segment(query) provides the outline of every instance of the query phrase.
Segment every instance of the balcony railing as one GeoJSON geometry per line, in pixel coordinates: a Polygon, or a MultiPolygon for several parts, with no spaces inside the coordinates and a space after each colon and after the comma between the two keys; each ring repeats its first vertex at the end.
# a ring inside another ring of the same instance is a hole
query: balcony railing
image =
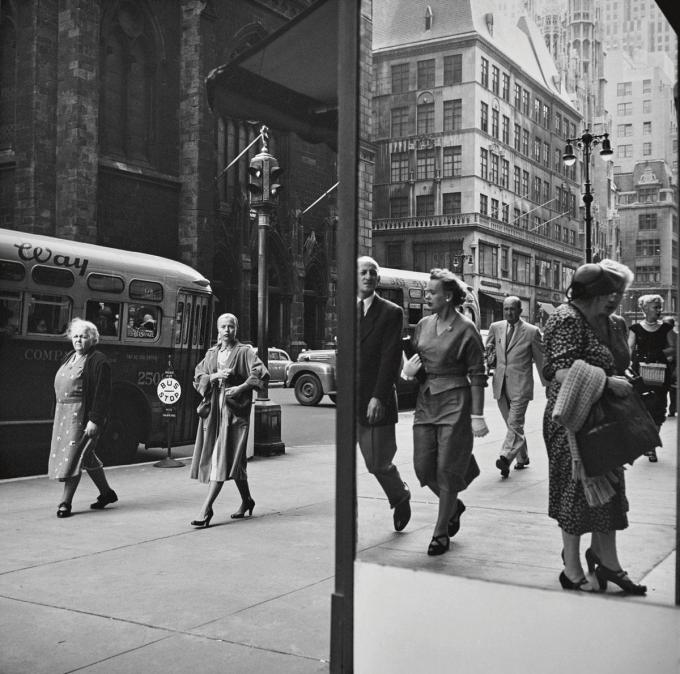
{"type": "Polygon", "coordinates": [[[422,230],[443,228],[466,229],[473,227],[492,232],[499,236],[521,242],[531,246],[548,247],[565,255],[577,258],[582,257],[582,250],[578,247],[528,231],[518,226],[507,223],[476,213],[463,213],[454,215],[417,216],[412,217],[373,219],[373,229],[377,231],[391,231],[422,230]]]}

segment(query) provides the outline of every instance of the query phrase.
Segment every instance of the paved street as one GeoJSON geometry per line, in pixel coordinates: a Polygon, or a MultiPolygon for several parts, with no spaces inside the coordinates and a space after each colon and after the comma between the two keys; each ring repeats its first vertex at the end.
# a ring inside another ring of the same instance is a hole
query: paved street
{"type": "MultiPolygon", "coordinates": [[[[234,486],[226,484],[210,529],[191,529],[206,488],[188,478],[188,468],[161,469],[145,464],[109,469],[110,480],[121,501],[102,512],[88,510],[96,491],[85,477],[74,502],[74,517],[60,521],[54,515],[61,487],[43,477],[0,482],[2,556],[0,567],[0,670],[3,674],[81,672],[297,672],[327,672],[330,637],[330,596],[333,589],[334,465],[332,406],[302,408],[293,402],[291,391],[272,389],[272,398],[281,402],[286,455],[250,461],[249,470],[256,506],[252,520],[231,520],[228,516],[240,503],[234,486]],[[290,438],[305,432],[323,433],[326,441],[294,445],[290,438]]],[[[391,529],[391,513],[376,482],[358,460],[359,554],[362,560],[553,589],[550,601],[564,597],[558,586],[560,538],[556,525],[547,518],[547,462],[541,436],[542,396],[530,406],[528,430],[531,467],[502,481],[493,464],[505,430],[493,400],[487,400],[486,414],[492,433],[474,446],[483,473],[463,496],[468,509],[450,553],[434,559],[425,554],[437,510],[434,498],[418,486],[411,466],[410,411],[400,413],[398,465],[413,492],[413,520],[402,534],[391,529]]],[[[663,428],[664,449],[656,466],[640,460],[627,472],[631,527],[620,535],[621,558],[634,579],[643,579],[649,587],[648,597],[611,600],[671,604],[673,599],[676,420],[671,418],[663,428]]]]}

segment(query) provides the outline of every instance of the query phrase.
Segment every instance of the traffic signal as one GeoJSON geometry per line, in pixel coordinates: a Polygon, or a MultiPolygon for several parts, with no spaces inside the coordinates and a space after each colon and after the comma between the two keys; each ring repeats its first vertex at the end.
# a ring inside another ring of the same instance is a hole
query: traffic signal
{"type": "Polygon", "coordinates": [[[264,191],[264,174],[262,164],[260,163],[251,162],[251,163],[248,169],[248,181],[247,188],[250,194],[250,202],[255,205],[262,204],[265,198],[264,191]]]}
{"type": "Polygon", "coordinates": [[[278,192],[282,189],[282,185],[279,183],[280,177],[283,172],[283,170],[280,166],[276,165],[272,165],[270,168],[269,181],[269,191],[271,199],[275,201],[278,197],[278,192]]]}

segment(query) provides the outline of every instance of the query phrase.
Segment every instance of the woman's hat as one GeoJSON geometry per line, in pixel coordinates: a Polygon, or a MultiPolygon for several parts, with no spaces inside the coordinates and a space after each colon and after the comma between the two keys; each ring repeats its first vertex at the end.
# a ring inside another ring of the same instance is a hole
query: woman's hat
{"type": "Polygon", "coordinates": [[[626,279],[624,275],[612,269],[604,267],[596,263],[586,263],[578,268],[574,274],[572,281],[582,286],[587,295],[592,296],[604,295],[616,292],[622,292],[626,284],[626,279]]]}

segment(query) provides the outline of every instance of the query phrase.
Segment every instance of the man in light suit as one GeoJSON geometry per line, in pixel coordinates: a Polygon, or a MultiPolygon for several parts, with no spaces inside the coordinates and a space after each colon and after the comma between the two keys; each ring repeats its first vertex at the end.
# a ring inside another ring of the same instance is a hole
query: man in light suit
{"type": "Polygon", "coordinates": [[[515,469],[523,469],[530,463],[524,431],[525,414],[529,401],[533,399],[534,378],[532,365],[535,361],[543,385],[545,385],[542,372],[543,364],[543,350],[541,333],[537,327],[527,323],[520,318],[522,308],[520,299],[515,296],[508,296],[503,303],[503,313],[505,320],[495,322],[490,325],[486,343],[487,359],[490,369],[493,369],[493,395],[496,400],[507,427],[507,432],[496,467],[500,470],[502,478],[507,478],[512,461],[516,460],[515,469]]]}
{"type": "Polygon", "coordinates": [[[405,528],[411,516],[410,492],[392,461],[397,451],[395,428],[398,418],[396,383],[400,373],[402,350],[403,310],[395,304],[380,297],[375,291],[379,281],[379,266],[373,258],[364,255],[357,260],[358,307],[360,326],[359,388],[357,405],[358,440],[368,471],[375,476],[386,495],[393,511],[393,522],[396,532],[405,528]]]}

